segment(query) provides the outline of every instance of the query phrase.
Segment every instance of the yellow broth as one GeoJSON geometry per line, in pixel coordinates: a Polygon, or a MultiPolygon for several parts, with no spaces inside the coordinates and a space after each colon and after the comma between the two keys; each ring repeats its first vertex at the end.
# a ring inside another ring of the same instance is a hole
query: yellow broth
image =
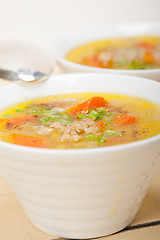
{"type": "Polygon", "coordinates": [[[39,147],[62,149],[85,148],[89,148],[102,147],[133,142],[145,139],[160,134],[160,107],[143,99],[123,95],[100,93],[78,93],[74,94],[70,94],[56,95],[21,103],[20,104],[7,109],[0,114],[0,140],[7,142],[28,146],[39,147]],[[101,107],[95,107],[79,112],[74,115],[75,106],[80,106],[89,99],[103,99],[107,104],[101,107]],[[129,116],[130,121],[126,122],[120,121],[125,116],[129,116]],[[120,124],[117,124],[117,118],[120,124]]]}
{"type": "Polygon", "coordinates": [[[136,37],[121,38],[109,39],[103,39],[99,41],[95,41],[84,44],[77,47],[68,52],[66,56],[66,59],[72,62],[89,66],[95,67],[115,69],[151,69],[160,68],[160,36],[138,36],[136,37]]]}

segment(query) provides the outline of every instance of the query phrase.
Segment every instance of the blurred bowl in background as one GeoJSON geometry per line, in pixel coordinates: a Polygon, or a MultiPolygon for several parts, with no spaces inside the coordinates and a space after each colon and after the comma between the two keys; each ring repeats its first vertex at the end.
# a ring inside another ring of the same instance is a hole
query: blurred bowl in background
{"type": "Polygon", "coordinates": [[[113,69],[105,68],[93,67],[72,62],[66,59],[66,55],[72,50],[77,47],[87,43],[101,40],[117,38],[121,38],[141,36],[160,36],[160,22],[151,22],[141,23],[130,23],[118,24],[114,25],[114,24],[91,27],[92,28],[80,30],[67,35],[58,40],[54,48],[56,55],[57,62],[61,68],[65,72],[94,72],[105,73],[124,74],[144,77],[159,81],[160,81],[160,68],[154,69],[127,70],[123,69],[113,69]]]}

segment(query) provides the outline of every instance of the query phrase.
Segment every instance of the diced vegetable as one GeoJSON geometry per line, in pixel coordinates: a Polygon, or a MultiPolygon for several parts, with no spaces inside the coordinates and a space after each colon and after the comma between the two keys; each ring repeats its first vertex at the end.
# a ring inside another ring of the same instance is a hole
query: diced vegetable
{"type": "Polygon", "coordinates": [[[98,142],[98,143],[102,144],[103,143],[107,140],[106,139],[105,137],[99,137],[97,138],[98,142]]]}
{"type": "Polygon", "coordinates": [[[92,141],[96,140],[96,136],[94,135],[88,135],[84,137],[86,138],[84,139],[90,140],[88,141],[92,141]]]}
{"type": "Polygon", "coordinates": [[[49,119],[49,117],[43,117],[45,118],[41,118],[40,121],[42,123],[47,125],[51,123],[48,123],[49,119]]]}
{"type": "Polygon", "coordinates": [[[32,113],[36,114],[40,114],[41,113],[40,109],[36,108],[37,109],[33,109],[32,112],[32,113]]]}
{"type": "Polygon", "coordinates": [[[99,67],[99,65],[98,56],[96,55],[92,55],[94,56],[87,57],[83,59],[82,64],[91,66],[95,67],[99,67]]]}
{"type": "Polygon", "coordinates": [[[31,115],[33,116],[28,116],[16,117],[8,118],[0,119],[0,123],[2,123],[4,127],[6,127],[8,129],[12,129],[21,125],[28,122],[33,122],[37,121],[37,116],[35,115],[31,115]]]}
{"type": "Polygon", "coordinates": [[[95,109],[97,110],[99,114],[98,117],[99,120],[103,118],[106,112],[106,108],[104,107],[99,108],[95,109]]]}
{"type": "Polygon", "coordinates": [[[136,60],[133,60],[130,64],[130,69],[145,69],[144,63],[140,61],[136,60]]]}
{"type": "Polygon", "coordinates": [[[49,117],[48,116],[49,120],[53,121],[57,121],[61,119],[62,117],[59,115],[53,115],[49,117]]]}
{"type": "Polygon", "coordinates": [[[110,68],[110,69],[114,68],[114,61],[111,59],[107,61],[99,61],[98,64],[99,64],[98,67],[103,68],[110,68]]]}
{"type": "Polygon", "coordinates": [[[49,147],[47,143],[42,139],[38,137],[32,136],[23,135],[16,133],[12,133],[11,135],[12,141],[14,144],[18,144],[19,145],[32,147],[43,148],[47,148],[49,147]]]}
{"type": "Polygon", "coordinates": [[[88,117],[93,120],[96,120],[98,118],[99,114],[97,111],[93,110],[89,110],[89,112],[88,117]]]}
{"type": "Polygon", "coordinates": [[[104,134],[106,138],[107,137],[118,136],[120,136],[120,132],[115,131],[111,130],[106,130],[104,134]]]}
{"type": "Polygon", "coordinates": [[[55,112],[55,115],[51,115],[44,117],[40,118],[40,122],[46,125],[49,125],[53,123],[54,122],[59,122],[66,125],[73,121],[73,118],[70,116],[66,114],[55,112]]]}
{"type": "Polygon", "coordinates": [[[71,122],[70,121],[65,119],[61,119],[60,122],[61,123],[65,125],[67,125],[71,122]]]}
{"type": "Polygon", "coordinates": [[[136,47],[140,47],[143,48],[141,47],[145,48],[156,49],[157,45],[156,47],[156,44],[153,44],[145,42],[139,42],[135,44],[136,47]]]}
{"type": "Polygon", "coordinates": [[[10,114],[6,114],[1,116],[4,118],[9,118],[13,116],[10,114]]]}
{"type": "Polygon", "coordinates": [[[106,117],[108,118],[104,118],[104,121],[107,123],[111,123],[113,121],[111,117],[106,117]]]}
{"type": "Polygon", "coordinates": [[[23,110],[21,109],[15,109],[15,112],[23,112],[23,110]]]}
{"type": "Polygon", "coordinates": [[[106,112],[106,108],[105,107],[102,107],[95,109],[99,112],[97,113],[101,113],[104,112],[102,113],[106,112]]]}
{"type": "Polygon", "coordinates": [[[106,112],[105,115],[107,116],[111,116],[113,114],[110,112],[106,112]]]}
{"type": "Polygon", "coordinates": [[[51,116],[40,118],[40,122],[47,125],[52,124],[52,122],[57,121],[61,119],[61,117],[56,115],[52,115],[54,116],[51,116]]]}
{"type": "Polygon", "coordinates": [[[136,117],[132,115],[126,114],[125,115],[121,115],[115,118],[114,120],[114,124],[119,125],[129,124],[132,123],[136,123],[137,121],[136,117]]]}
{"type": "Polygon", "coordinates": [[[144,57],[143,61],[145,62],[143,63],[147,63],[151,64],[155,63],[155,59],[151,51],[146,51],[144,57]]]}
{"type": "Polygon", "coordinates": [[[83,113],[83,114],[92,109],[94,109],[102,107],[107,107],[109,103],[102,97],[96,96],[94,97],[93,97],[82,103],[68,109],[67,112],[69,112],[71,115],[76,117],[78,115],[82,113],[83,113]]]}
{"type": "Polygon", "coordinates": [[[53,110],[48,110],[44,109],[43,112],[44,115],[49,116],[55,115],[57,112],[53,110]]]}
{"type": "Polygon", "coordinates": [[[96,126],[100,128],[103,128],[105,126],[105,122],[103,120],[98,122],[97,122],[96,126]]]}
{"type": "Polygon", "coordinates": [[[77,117],[78,119],[82,119],[86,117],[86,115],[84,114],[78,114],[77,117]]]}

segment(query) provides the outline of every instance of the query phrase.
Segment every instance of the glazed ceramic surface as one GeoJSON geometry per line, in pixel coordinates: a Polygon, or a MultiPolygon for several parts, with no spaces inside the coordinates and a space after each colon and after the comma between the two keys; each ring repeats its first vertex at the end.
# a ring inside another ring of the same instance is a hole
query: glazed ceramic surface
{"type": "MultiPolygon", "coordinates": [[[[61,237],[79,239],[91,238],[109,235],[122,229],[132,222],[140,206],[154,175],[159,168],[160,162],[160,135],[137,142],[115,146],[90,149],[56,149],[44,149],[25,147],[3,142],[0,142],[0,172],[7,181],[15,193],[25,212],[33,224],[43,231],[47,233],[61,237]]],[[[144,98],[160,105],[160,86],[157,82],[137,77],[99,74],[68,74],[54,76],[44,83],[40,83],[33,85],[19,85],[13,84],[0,88],[0,110],[19,102],[29,99],[55,94],[71,92],[98,92],[121,93],[144,98]]]]}

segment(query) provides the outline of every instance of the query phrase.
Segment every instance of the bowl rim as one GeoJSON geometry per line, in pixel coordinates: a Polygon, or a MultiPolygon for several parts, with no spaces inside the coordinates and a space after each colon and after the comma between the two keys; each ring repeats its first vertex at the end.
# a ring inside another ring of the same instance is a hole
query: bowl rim
{"type": "MultiPolygon", "coordinates": [[[[73,31],[68,34],[61,36],[56,42],[54,47],[55,49],[55,60],[60,63],[63,62],[64,64],[72,67],[78,69],[90,71],[94,71],[106,73],[118,73],[123,74],[123,73],[127,74],[150,73],[158,73],[160,72],[160,68],[150,69],[134,69],[136,70],[130,69],[116,69],[106,68],[94,67],[76,63],[66,59],[64,54],[66,54],[66,53],[61,54],[59,54],[59,49],[65,39],[69,40],[71,37],[76,35],[77,32],[77,34],[89,31],[95,31],[95,29],[102,28],[109,28],[107,29],[116,28],[121,28],[125,27],[130,29],[133,26],[144,27],[148,26],[152,27],[156,27],[160,29],[160,21],[142,21],[134,22],[125,22],[108,24],[98,25],[87,27],[82,29],[82,28],[78,30],[73,32],[73,31]]],[[[141,34],[135,35],[134,33],[128,36],[130,37],[134,36],[138,36],[141,34]]],[[[86,44],[84,43],[74,46],[73,48],[77,47],[81,45],[86,44]]],[[[124,33],[121,37],[127,37],[124,33]]],[[[156,35],[160,37],[160,32],[156,35]]],[[[86,41],[86,43],[92,42],[90,41],[86,41]]],[[[116,36],[114,37],[110,37],[112,38],[116,38],[116,36]]],[[[97,40],[92,40],[95,41],[99,41],[97,40]]],[[[69,53],[70,49],[68,49],[69,53]]],[[[149,35],[149,33],[146,34],[149,35]]],[[[108,39],[110,38],[109,36],[108,39]]]]}
{"type": "MultiPolygon", "coordinates": [[[[123,151],[124,149],[128,149],[142,146],[143,145],[150,144],[159,141],[160,143],[160,134],[142,140],[140,140],[133,142],[121,144],[110,146],[99,147],[91,148],[84,148],[66,149],[62,149],[44,148],[40,148],[24,146],[19,145],[2,141],[1,139],[0,142],[0,149],[4,148],[4,149],[21,151],[26,152],[30,152],[36,154],[49,154],[68,155],[77,154],[75,153],[81,154],[99,152],[103,153],[104,152],[123,151]]],[[[65,76],[80,76],[84,77],[89,76],[99,76],[97,77],[104,76],[108,77],[110,76],[118,78],[118,77],[122,78],[126,78],[128,77],[131,79],[140,79],[144,81],[152,83],[155,85],[160,86],[160,84],[156,81],[150,79],[137,76],[127,75],[122,75],[112,74],[96,73],[90,72],[92,73],[76,73],[52,75],[49,79],[51,83],[52,82],[52,78],[56,79],[57,78],[65,78],[65,76]]],[[[11,84],[0,87],[4,90],[8,88],[18,86],[18,84],[14,83],[11,83],[11,84]]]]}

